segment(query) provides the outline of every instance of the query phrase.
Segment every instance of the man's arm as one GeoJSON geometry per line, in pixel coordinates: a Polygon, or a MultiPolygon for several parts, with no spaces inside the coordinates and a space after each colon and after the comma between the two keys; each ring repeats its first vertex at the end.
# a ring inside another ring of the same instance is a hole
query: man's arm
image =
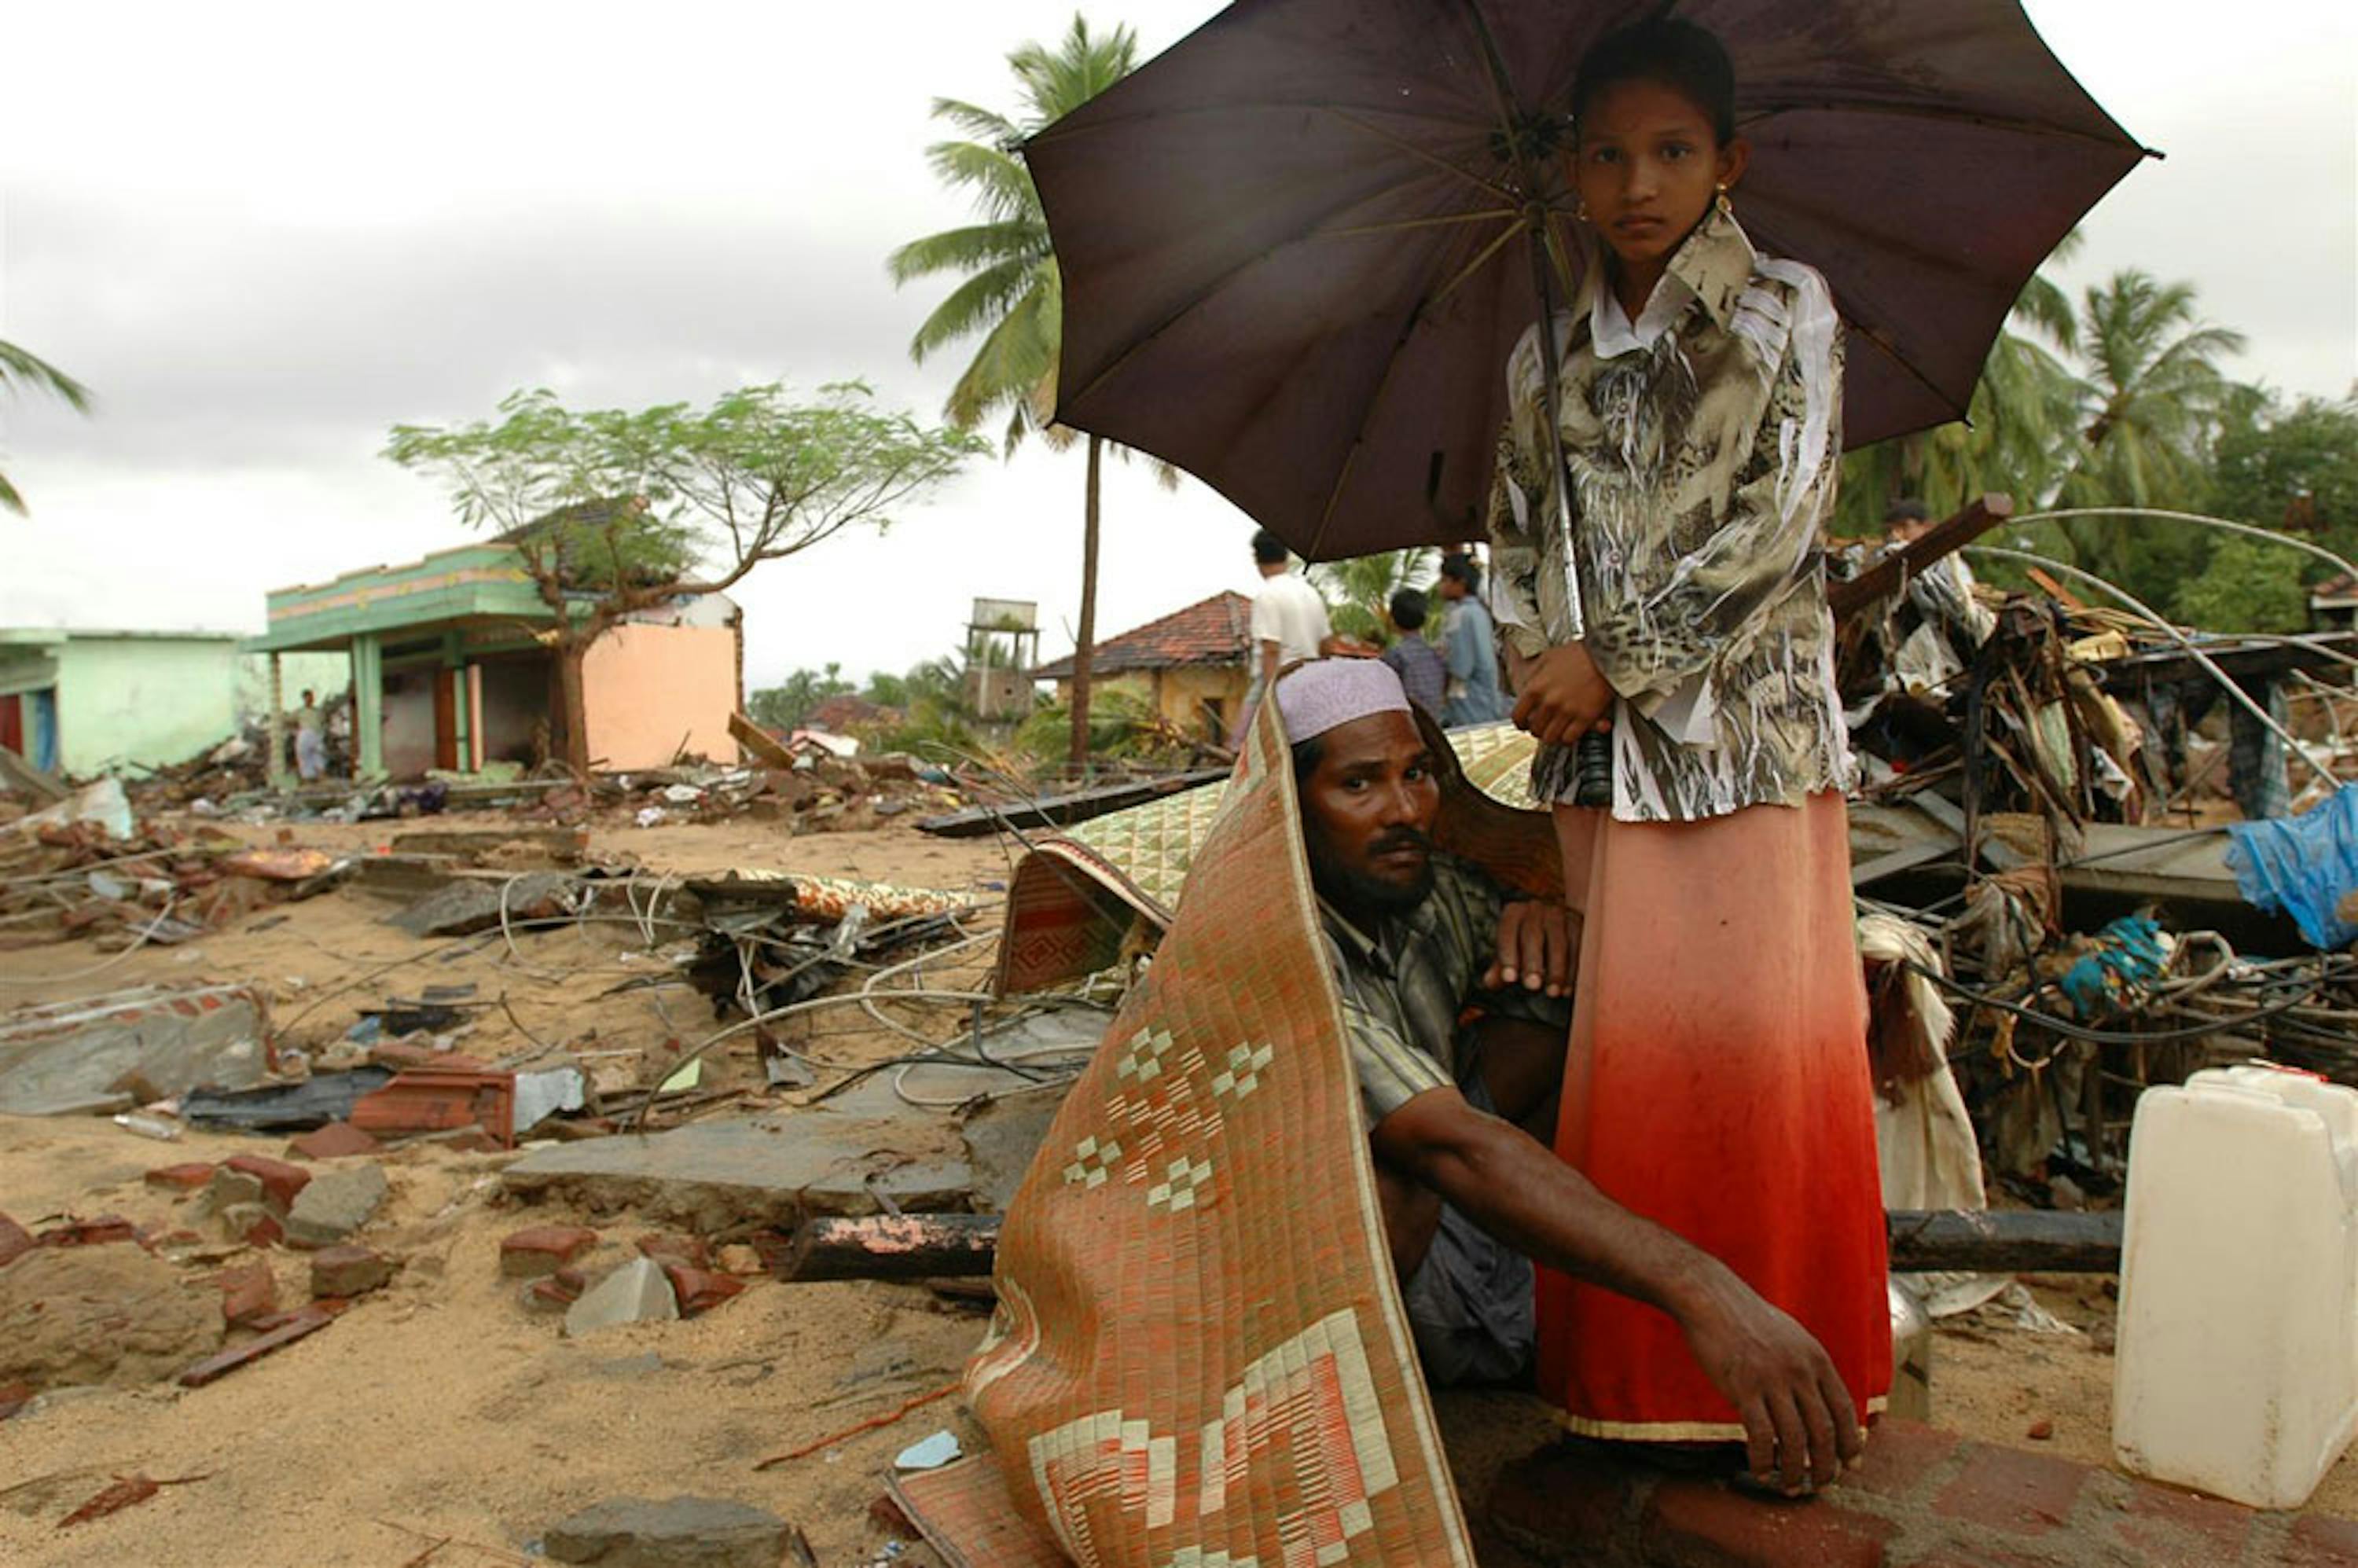
{"type": "Polygon", "coordinates": [[[1273,693],[1281,660],[1281,644],[1277,640],[1265,638],[1258,642],[1261,689],[1266,694],[1273,693]]]}
{"type": "Polygon", "coordinates": [[[1787,1488],[1833,1482],[1844,1462],[1857,1459],[1863,1445],[1850,1396],[1822,1346],[1790,1317],[1766,1303],[1718,1260],[1616,1204],[1520,1129],[1470,1107],[1455,1089],[1420,1093],[1378,1123],[1371,1138],[1378,1161],[1440,1194],[1497,1238],[1540,1262],[1663,1310],[1676,1321],[1707,1377],[1736,1406],[1747,1433],[1749,1465],[1761,1476],[1779,1471],[1787,1488]]]}

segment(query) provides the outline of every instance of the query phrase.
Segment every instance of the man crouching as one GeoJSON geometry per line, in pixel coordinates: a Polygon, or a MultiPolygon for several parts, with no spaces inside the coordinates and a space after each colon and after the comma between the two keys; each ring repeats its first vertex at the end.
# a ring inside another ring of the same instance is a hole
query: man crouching
{"type": "Polygon", "coordinates": [[[1509,1380],[1525,1373],[1533,1349],[1533,1262],[1622,1292],[1671,1315],[1709,1378],[1741,1416],[1751,1473],[1790,1490],[1831,1481],[1862,1449],[1850,1396],[1820,1344],[1712,1257],[1609,1199],[1550,1150],[1565,1065],[1567,1005],[1578,949],[1577,918],[1562,905],[1509,897],[1477,869],[1433,848],[1432,834],[1442,799],[1433,752],[1392,670],[1377,661],[1335,660],[1303,664],[1281,678],[1276,696],[1292,751],[1307,854],[1370,1138],[1389,1246],[1425,1373],[1433,1383],[1509,1380]]]}

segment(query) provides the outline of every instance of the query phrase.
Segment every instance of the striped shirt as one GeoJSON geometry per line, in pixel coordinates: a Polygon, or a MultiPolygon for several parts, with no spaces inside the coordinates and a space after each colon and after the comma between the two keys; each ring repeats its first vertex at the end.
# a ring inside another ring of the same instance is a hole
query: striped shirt
{"type": "Polygon", "coordinates": [[[1460,1084],[1476,1065],[1463,1054],[1459,1022],[1469,1005],[1488,1015],[1527,1019],[1562,1028],[1568,1026],[1570,1001],[1516,988],[1478,990],[1478,982],[1496,958],[1501,890],[1482,872],[1464,860],[1435,851],[1433,891],[1421,905],[1385,921],[1373,935],[1363,932],[1322,899],[1323,927],[1369,1128],[1420,1094],[1460,1084]]]}

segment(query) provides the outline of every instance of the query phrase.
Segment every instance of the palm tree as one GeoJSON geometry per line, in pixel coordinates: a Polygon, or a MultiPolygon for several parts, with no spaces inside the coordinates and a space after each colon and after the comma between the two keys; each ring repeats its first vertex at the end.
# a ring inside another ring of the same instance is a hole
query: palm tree
{"type": "Polygon", "coordinates": [[[1334,631],[1371,643],[1381,640],[1384,616],[1393,594],[1401,589],[1425,586],[1437,553],[1431,546],[1343,558],[1310,566],[1307,574],[1329,602],[1334,631]]]}
{"type": "MultiPolygon", "coordinates": [[[[43,391],[57,397],[79,412],[88,413],[92,395],[87,387],[25,350],[0,341],[0,391],[12,391],[22,385],[43,391]]],[[[24,515],[27,510],[19,493],[4,474],[0,472],[0,508],[24,515]]]]}
{"type": "MultiPolygon", "coordinates": [[[[2085,291],[2082,314],[2083,359],[2089,372],[2082,411],[2083,445],[2062,481],[2058,499],[2069,506],[2190,505],[2205,479],[2212,438],[2234,391],[2217,362],[2245,346],[2242,334],[2201,321],[2191,283],[2164,284],[2139,269],[2126,269],[2085,291]]],[[[2127,540],[2122,530],[2089,529],[2087,538],[2072,537],[2075,553],[2102,570],[2121,566],[2127,540]]]]}
{"type": "MultiPolygon", "coordinates": [[[[929,162],[944,183],[971,194],[979,222],[914,241],[892,253],[887,266],[896,285],[938,273],[965,274],[965,280],[925,319],[910,344],[914,361],[979,333],[981,340],[946,402],[946,417],[966,430],[1004,415],[1004,446],[1009,456],[1035,430],[1060,450],[1076,433],[1053,424],[1062,324],[1061,278],[1039,195],[1017,149],[1023,139],[1087,102],[1136,67],[1136,37],[1127,26],[1098,37],[1078,14],[1055,49],[1028,42],[1009,55],[1022,106],[1017,119],[958,100],[936,99],[932,114],[965,133],[968,139],[939,142],[928,149],[929,162]]],[[[1102,438],[1087,437],[1082,591],[1072,692],[1071,761],[1077,767],[1087,763],[1100,514],[1102,438]]],[[[1175,485],[1177,473],[1165,465],[1158,471],[1164,483],[1175,485]]]]}
{"type": "MultiPolygon", "coordinates": [[[[1835,531],[1848,536],[1877,534],[1888,503],[1906,494],[1921,499],[1936,518],[1955,512],[1971,497],[1992,490],[2008,492],[2027,507],[2051,494],[2076,438],[2074,429],[2084,385],[2060,356],[2076,351],[2079,330],[2071,297],[2043,272],[2027,283],[1987,357],[1964,419],[1860,449],[1845,458],[1835,531]]],[[[2068,261],[2082,243],[2075,229],[2054,248],[2050,261],[2068,261]]]]}

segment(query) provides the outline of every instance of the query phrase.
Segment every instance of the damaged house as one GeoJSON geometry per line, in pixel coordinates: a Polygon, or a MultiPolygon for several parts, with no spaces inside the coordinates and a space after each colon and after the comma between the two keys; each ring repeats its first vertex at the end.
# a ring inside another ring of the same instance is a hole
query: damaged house
{"type": "Polygon", "coordinates": [[[41,772],[90,777],[124,763],[154,766],[175,762],[227,737],[234,731],[239,638],[230,633],[38,629],[0,629],[0,742],[41,772]]]}
{"type": "MultiPolygon", "coordinates": [[[[566,714],[555,647],[557,621],[515,544],[503,540],[442,550],[406,566],[362,568],[320,584],[276,589],[267,596],[268,630],[245,647],[271,658],[274,711],[285,711],[293,697],[277,674],[281,655],[297,651],[348,651],[352,661],[355,759],[363,777],[415,777],[434,770],[471,773],[500,762],[532,766],[566,753],[566,714]]],[[[581,718],[590,765],[609,771],[658,767],[684,753],[733,760],[728,719],[741,704],[741,611],[724,595],[674,596],[633,611],[589,645],[581,659],[581,718]]],[[[582,612],[599,596],[584,592],[582,612]]]]}

